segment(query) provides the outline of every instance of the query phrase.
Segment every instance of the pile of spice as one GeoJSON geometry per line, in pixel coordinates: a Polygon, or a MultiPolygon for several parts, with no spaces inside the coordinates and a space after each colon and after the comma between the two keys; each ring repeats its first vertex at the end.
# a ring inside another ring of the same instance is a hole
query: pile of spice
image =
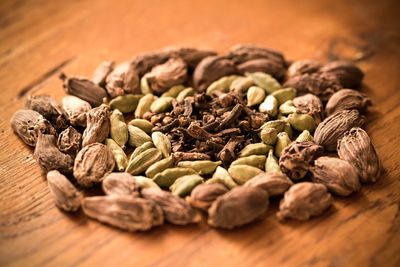
{"type": "Polygon", "coordinates": [[[171,48],[139,55],[128,61],[116,65],[112,62],[101,62],[91,79],[60,74],[67,95],[60,105],[48,95],[29,96],[25,109],[18,110],[11,119],[11,125],[17,135],[28,145],[34,148],[34,157],[47,175],[48,186],[57,206],[62,210],[74,212],[80,209],[89,217],[122,229],[133,231],[144,231],[167,222],[179,225],[197,223],[207,216],[207,223],[214,227],[230,229],[252,222],[266,215],[270,197],[281,199],[277,216],[279,220],[290,219],[305,220],[323,213],[333,204],[332,195],[347,196],[360,189],[362,183],[374,182],[380,177],[380,164],[374,148],[366,132],[360,128],[365,122],[364,112],[371,103],[370,99],[358,91],[363,79],[363,72],[352,63],[339,61],[322,64],[308,59],[289,63],[278,51],[240,44],[224,55],[191,48],[171,48]],[[84,197],[85,189],[101,186],[104,195],[84,197]]]}

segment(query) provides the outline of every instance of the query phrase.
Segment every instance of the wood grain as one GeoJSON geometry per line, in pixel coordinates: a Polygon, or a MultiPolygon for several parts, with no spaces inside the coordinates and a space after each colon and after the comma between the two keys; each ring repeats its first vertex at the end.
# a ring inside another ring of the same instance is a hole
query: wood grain
{"type": "Polygon", "coordinates": [[[400,104],[400,39],[397,1],[317,1],[187,1],[92,1],[6,0],[0,2],[0,153],[0,266],[267,266],[400,266],[400,104]],[[66,215],[53,206],[43,175],[32,157],[32,149],[26,146],[11,132],[9,121],[12,113],[23,106],[28,94],[48,93],[59,100],[64,94],[57,76],[61,70],[71,74],[89,75],[100,61],[109,59],[124,60],[137,53],[172,45],[183,45],[213,49],[223,52],[236,43],[249,43],[281,50],[290,59],[312,58],[325,61],[330,57],[357,57],[364,52],[365,58],[358,62],[366,74],[363,91],[373,99],[375,105],[370,112],[367,127],[386,171],[377,183],[364,186],[361,192],[348,198],[337,198],[334,209],[324,216],[305,222],[278,223],[275,214],[277,203],[274,204],[265,220],[230,232],[211,229],[205,225],[182,227],[167,225],[146,233],[126,233],[89,220],[80,214],[66,215]]]}

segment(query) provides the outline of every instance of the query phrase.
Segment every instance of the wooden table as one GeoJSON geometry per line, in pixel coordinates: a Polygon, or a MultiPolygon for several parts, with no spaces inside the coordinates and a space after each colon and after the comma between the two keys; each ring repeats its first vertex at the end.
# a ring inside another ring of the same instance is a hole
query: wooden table
{"type": "Polygon", "coordinates": [[[400,266],[400,213],[399,209],[400,189],[400,41],[399,4],[393,1],[243,1],[164,1],[48,1],[44,0],[16,1],[4,1],[0,3],[0,189],[0,266],[281,266],[400,266]],[[44,177],[32,156],[32,149],[24,145],[12,132],[8,121],[13,113],[23,106],[27,95],[45,93],[60,99],[64,95],[58,76],[59,71],[89,76],[100,60],[113,59],[121,61],[137,53],[172,45],[181,45],[214,49],[224,53],[232,44],[248,43],[282,50],[289,59],[309,58],[323,60],[334,57],[361,58],[359,65],[366,73],[363,91],[371,97],[376,105],[370,110],[367,129],[386,170],[378,183],[364,186],[361,192],[351,197],[336,199],[334,209],[324,216],[305,222],[278,223],[275,215],[276,203],[271,209],[266,220],[232,231],[217,231],[204,225],[184,227],[167,225],[146,233],[126,233],[87,219],[80,214],[70,216],[58,210],[53,204],[44,177]]]}

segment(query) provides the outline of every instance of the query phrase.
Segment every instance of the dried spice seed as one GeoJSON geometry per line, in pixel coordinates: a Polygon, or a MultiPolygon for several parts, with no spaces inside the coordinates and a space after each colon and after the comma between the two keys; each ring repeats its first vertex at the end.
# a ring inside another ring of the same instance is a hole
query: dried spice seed
{"type": "Polygon", "coordinates": [[[335,151],[337,144],[338,140],[342,138],[345,132],[349,130],[354,127],[359,127],[363,125],[365,121],[365,117],[359,114],[358,110],[345,110],[336,113],[328,117],[322,122],[318,126],[315,131],[314,135],[314,139],[316,143],[322,146],[329,151],[335,151]]]}
{"type": "Polygon", "coordinates": [[[145,113],[150,111],[150,108],[152,104],[157,98],[157,97],[151,94],[147,94],[140,98],[137,104],[137,106],[134,112],[135,117],[138,118],[143,118],[143,117],[145,113]]]}
{"type": "Polygon", "coordinates": [[[107,147],[112,153],[114,157],[116,165],[118,171],[122,171],[121,172],[125,170],[128,164],[128,159],[124,151],[113,139],[107,138],[104,143],[107,147]]]}
{"type": "Polygon", "coordinates": [[[351,164],[346,161],[337,158],[327,157],[321,157],[315,160],[314,167],[311,167],[310,170],[313,176],[312,180],[316,183],[320,183],[325,185],[328,189],[328,190],[337,195],[344,196],[350,195],[352,192],[360,190],[361,186],[359,180],[357,171],[351,164]]]}
{"type": "Polygon", "coordinates": [[[114,62],[112,61],[105,61],[101,63],[100,63],[96,69],[95,70],[92,76],[92,81],[97,85],[103,87],[106,85],[106,79],[109,74],[113,71],[114,66],[114,62]]]}
{"type": "Polygon", "coordinates": [[[287,71],[288,76],[290,77],[297,76],[303,74],[309,74],[313,73],[318,72],[321,66],[322,65],[318,62],[310,60],[300,60],[292,63],[289,67],[287,71]]]}
{"type": "Polygon", "coordinates": [[[130,196],[118,196],[113,195],[109,196],[105,196],[85,197],[82,203],[82,207],[84,214],[91,218],[124,230],[133,231],[146,231],[156,226],[162,225],[164,220],[162,209],[152,201],[147,200],[130,196]]]}
{"type": "Polygon", "coordinates": [[[152,178],[157,174],[165,170],[165,169],[172,168],[174,165],[174,161],[172,157],[171,156],[154,163],[147,169],[145,173],[147,177],[152,178]]]}
{"type": "Polygon", "coordinates": [[[127,166],[125,171],[133,175],[136,175],[145,172],[146,169],[153,164],[158,161],[162,158],[162,154],[158,149],[154,148],[149,148],[138,155],[129,161],[128,166],[127,166]]]}
{"type": "Polygon", "coordinates": [[[39,165],[44,171],[57,170],[63,173],[71,173],[74,162],[71,156],[67,154],[61,152],[56,145],[56,139],[54,135],[43,134],[39,133],[39,134],[34,152],[34,157],[39,165]]]}
{"type": "Polygon", "coordinates": [[[145,151],[151,148],[154,148],[154,144],[150,141],[148,142],[146,142],[139,146],[135,148],[135,149],[131,155],[129,161],[131,161],[140,154],[145,151]]]}
{"type": "Polygon", "coordinates": [[[109,95],[113,98],[120,95],[129,94],[135,94],[139,93],[139,74],[137,69],[135,65],[131,62],[124,62],[119,64],[115,67],[111,73],[109,73],[106,79],[106,88],[109,95]]]}
{"type": "Polygon", "coordinates": [[[244,186],[252,187],[256,187],[265,190],[268,194],[270,196],[277,196],[281,195],[289,189],[293,184],[293,183],[285,174],[281,173],[274,172],[271,172],[267,173],[262,173],[254,177],[245,183],[244,186]]]}
{"type": "Polygon", "coordinates": [[[204,182],[204,179],[200,176],[196,174],[190,174],[192,175],[187,175],[177,178],[174,182],[169,188],[173,195],[179,196],[183,197],[190,194],[193,189],[194,188],[198,185],[204,182]]]}
{"type": "Polygon", "coordinates": [[[316,123],[319,124],[324,118],[324,113],[322,101],[316,96],[312,94],[305,94],[305,95],[297,97],[293,99],[293,104],[295,108],[295,112],[302,114],[307,114],[313,117],[316,123]]]}
{"type": "Polygon", "coordinates": [[[56,170],[52,170],[47,173],[47,181],[49,188],[51,194],[57,207],[65,211],[76,211],[80,208],[82,195],[79,192],[73,185],[66,177],[56,170]]]}
{"type": "Polygon", "coordinates": [[[129,113],[134,112],[137,107],[139,102],[142,97],[142,95],[136,94],[125,94],[127,95],[122,95],[114,98],[111,100],[109,104],[111,109],[115,110],[116,109],[123,113],[129,113]]]}
{"type": "Polygon", "coordinates": [[[128,132],[128,127],[125,122],[125,120],[122,113],[117,109],[116,109],[111,113],[110,120],[110,135],[113,140],[122,148],[124,148],[126,143],[127,143],[129,137],[128,132]]]}
{"type": "Polygon", "coordinates": [[[312,164],[315,159],[320,156],[323,152],[323,148],[313,142],[307,141],[301,142],[293,142],[282,151],[282,154],[279,160],[279,165],[282,171],[286,174],[293,180],[298,180],[302,178],[306,175],[312,164]]]}
{"type": "Polygon", "coordinates": [[[93,143],[100,143],[104,141],[108,137],[110,130],[110,108],[106,105],[101,105],[101,106],[94,108],[87,112],[87,125],[85,130],[83,133],[83,138],[82,145],[83,147],[93,143]]]}
{"type": "Polygon", "coordinates": [[[58,134],[49,121],[44,118],[41,114],[35,111],[31,110],[26,110],[22,109],[15,112],[10,120],[11,126],[15,133],[28,145],[33,147],[36,146],[37,141],[39,133],[54,135],[58,134]]]}
{"type": "Polygon", "coordinates": [[[187,197],[187,201],[189,202],[191,206],[197,209],[199,209],[203,211],[207,211],[213,202],[220,196],[228,192],[229,190],[223,185],[219,183],[210,183],[208,184],[203,184],[199,185],[192,190],[191,194],[187,197]]]}
{"type": "Polygon", "coordinates": [[[29,96],[25,104],[27,108],[36,111],[42,115],[48,120],[49,120],[54,127],[59,130],[63,130],[68,127],[68,120],[65,112],[59,104],[51,97],[47,95],[38,95],[36,96],[29,96]]]}
{"type": "Polygon", "coordinates": [[[344,88],[358,88],[361,84],[364,75],[362,71],[352,63],[347,61],[334,61],[324,65],[320,70],[323,73],[331,75],[335,77],[344,88]]]}
{"type": "Polygon", "coordinates": [[[280,204],[279,211],[277,214],[278,220],[290,219],[303,220],[307,220],[311,217],[320,215],[325,211],[331,206],[333,200],[331,196],[328,192],[326,187],[321,184],[316,184],[308,182],[304,182],[293,185],[288,191],[285,192],[284,197],[280,204]]]}
{"type": "Polygon", "coordinates": [[[342,89],[331,96],[331,97],[326,105],[326,112],[328,116],[340,111],[345,110],[349,110],[356,109],[362,112],[366,110],[369,105],[371,105],[371,101],[366,95],[354,90],[350,89],[342,89]]]}
{"type": "Polygon", "coordinates": [[[158,94],[164,93],[167,89],[175,85],[183,84],[187,77],[187,67],[185,62],[180,58],[171,58],[166,62],[156,66],[146,75],[146,79],[152,91],[158,94]]]}
{"type": "Polygon", "coordinates": [[[64,89],[67,93],[77,97],[83,100],[89,102],[93,106],[98,106],[102,104],[104,98],[108,98],[105,90],[90,80],[85,78],[79,77],[68,77],[62,73],[59,78],[63,80],[63,85],[64,89]]]}
{"type": "Polygon", "coordinates": [[[262,173],[263,171],[258,168],[252,166],[246,165],[234,165],[229,167],[228,171],[229,173],[237,184],[243,184],[257,175],[262,173]]]}
{"type": "Polygon", "coordinates": [[[115,166],[115,162],[114,157],[111,151],[104,145],[100,143],[93,143],[84,147],[76,156],[73,170],[73,174],[79,184],[84,187],[90,187],[97,183],[100,183],[104,178],[107,175],[113,171],[115,166]]]}
{"type": "Polygon", "coordinates": [[[61,132],[59,136],[57,141],[57,145],[58,149],[62,152],[70,155],[74,158],[81,148],[82,139],[82,135],[74,128],[71,126],[61,132]]]}
{"type": "Polygon", "coordinates": [[[139,147],[147,142],[151,142],[152,140],[150,136],[145,132],[141,129],[137,127],[132,125],[128,125],[128,130],[129,138],[128,142],[131,146],[135,147],[139,147]]]}
{"type": "Polygon", "coordinates": [[[175,168],[169,168],[157,174],[153,177],[153,181],[158,185],[161,187],[170,187],[175,181],[177,178],[187,175],[196,174],[198,173],[194,170],[189,168],[177,167],[175,168]]]}
{"type": "Polygon", "coordinates": [[[171,153],[171,143],[168,137],[162,133],[160,132],[153,132],[151,136],[153,142],[155,147],[161,152],[164,158],[167,158],[171,153]]]}
{"type": "Polygon", "coordinates": [[[264,155],[250,155],[252,156],[242,157],[237,159],[231,163],[231,167],[233,165],[247,165],[251,166],[264,170],[266,160],[266,156],[264,155]]]}
{"type": "Polygon", "coordinates": [[[154,202],[161,207],[162,211],[163,211],[165,220],[173,224],[180,225],[186,225],[200,222],[202,216],[195,210],[184,200],[174,195],[169,192],[152,189],[145,189],[141,191],[142,197],[146,199],[150,200],[154,202]]]}
{"type": "Polygon", "coordinates": [[[179,167],[192,169],[199,173],[200,175],[213,173],[217,167],[221,165],[221,161],[215,162],[214,162],[207,160],[201,160],[197,161],[181,161],[176,165],[179,167]]]}
{"type": "Polygon", "coordinates": [[[227,193],[217,198],[212,204],[208,211],[209,216],[208,220],[208,224],[214,227],[228,229],[232,229],[252,222],[264,215],[268,208],[269,203],[268,194],[265,190],[255,187],[246,187],[242,186],[233,189],[227,193]]]}
{"type": "Polygon", "coordinates": [[[75,96],[69,95],[63,97],[62,102],[62,107],[66,113],[68,119],[70,123],[74,126],[86,126],[86,113],[91,110],[91,105],[86,101],[79,98],[75,96]]]}
{"type": "Polygon", "coordinates": [[[102,182],[102,188],[105,194],[108,195],[122,196],[126,196],[139,197],[139,186],[135,178],[131,175],[127,173],[111,173],[106,176],[102,182]]]}
{"type": "Polygon", "coordinates": [[[378,157],[374,147],[371,142],[370,138],[366,132],[360,128],[356,127],[345,133],[342,139],[338,143],[338,154],[340,158],[347,161],[356,167],[361,182],[375,182],[379,178],[381,171],[381,165],[378,157]]]}
{"type": "Polygon", "coordinates": [[[222,184],[229,189],[231,189],[238,186],[238,185],[233,179],[228,171],[222,167],[218,166],[215,171],[211,179],[210,179],[206,181],[206,184],[217,183],[222,184]]]}

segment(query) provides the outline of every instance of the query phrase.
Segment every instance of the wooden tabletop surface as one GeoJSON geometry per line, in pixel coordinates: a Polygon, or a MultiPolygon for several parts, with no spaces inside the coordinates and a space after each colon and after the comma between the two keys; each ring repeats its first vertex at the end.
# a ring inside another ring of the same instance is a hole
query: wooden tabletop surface
{"type": "Polygon", "coordinates": [[[400,266],[400,74],[400,41],[399,4],[394,1],[322,1],[318,0],[302,1],[204,1],[97,1],[1,0],[0,6],[0,266],[329,266],[400,266]],[[54,206],[43,175],[32,156],[33,151],[13,134],[9,122],[11,115],[24,105],[27,95],[47,93],[59,100],[64,95],[58,75],[60,71],[89,76],[100,61],[111,59],[121,61],[141,52],[173,45],[191,46],[224,52],[231,46],[239,43],[254,44],[283,51],[288,59],[310,58],[325,61],[333,57],[359,59],[358,63],[365,73],[363,91],[373,99],[374,105],[368,115],[367,129],[382,161],[385,171],[378,183],[364,186],[360,193],[346,198],[336,198],[334,209],[324,216],[304,222],[278,223],[275,214],[277,204],[273,205],[265,220],[233,231],[220,231],[211,229],[205,225],[182,227],[167,225],[145,233],[127,233],[87,219],[82,214],[66,215],[54,206]]]}

